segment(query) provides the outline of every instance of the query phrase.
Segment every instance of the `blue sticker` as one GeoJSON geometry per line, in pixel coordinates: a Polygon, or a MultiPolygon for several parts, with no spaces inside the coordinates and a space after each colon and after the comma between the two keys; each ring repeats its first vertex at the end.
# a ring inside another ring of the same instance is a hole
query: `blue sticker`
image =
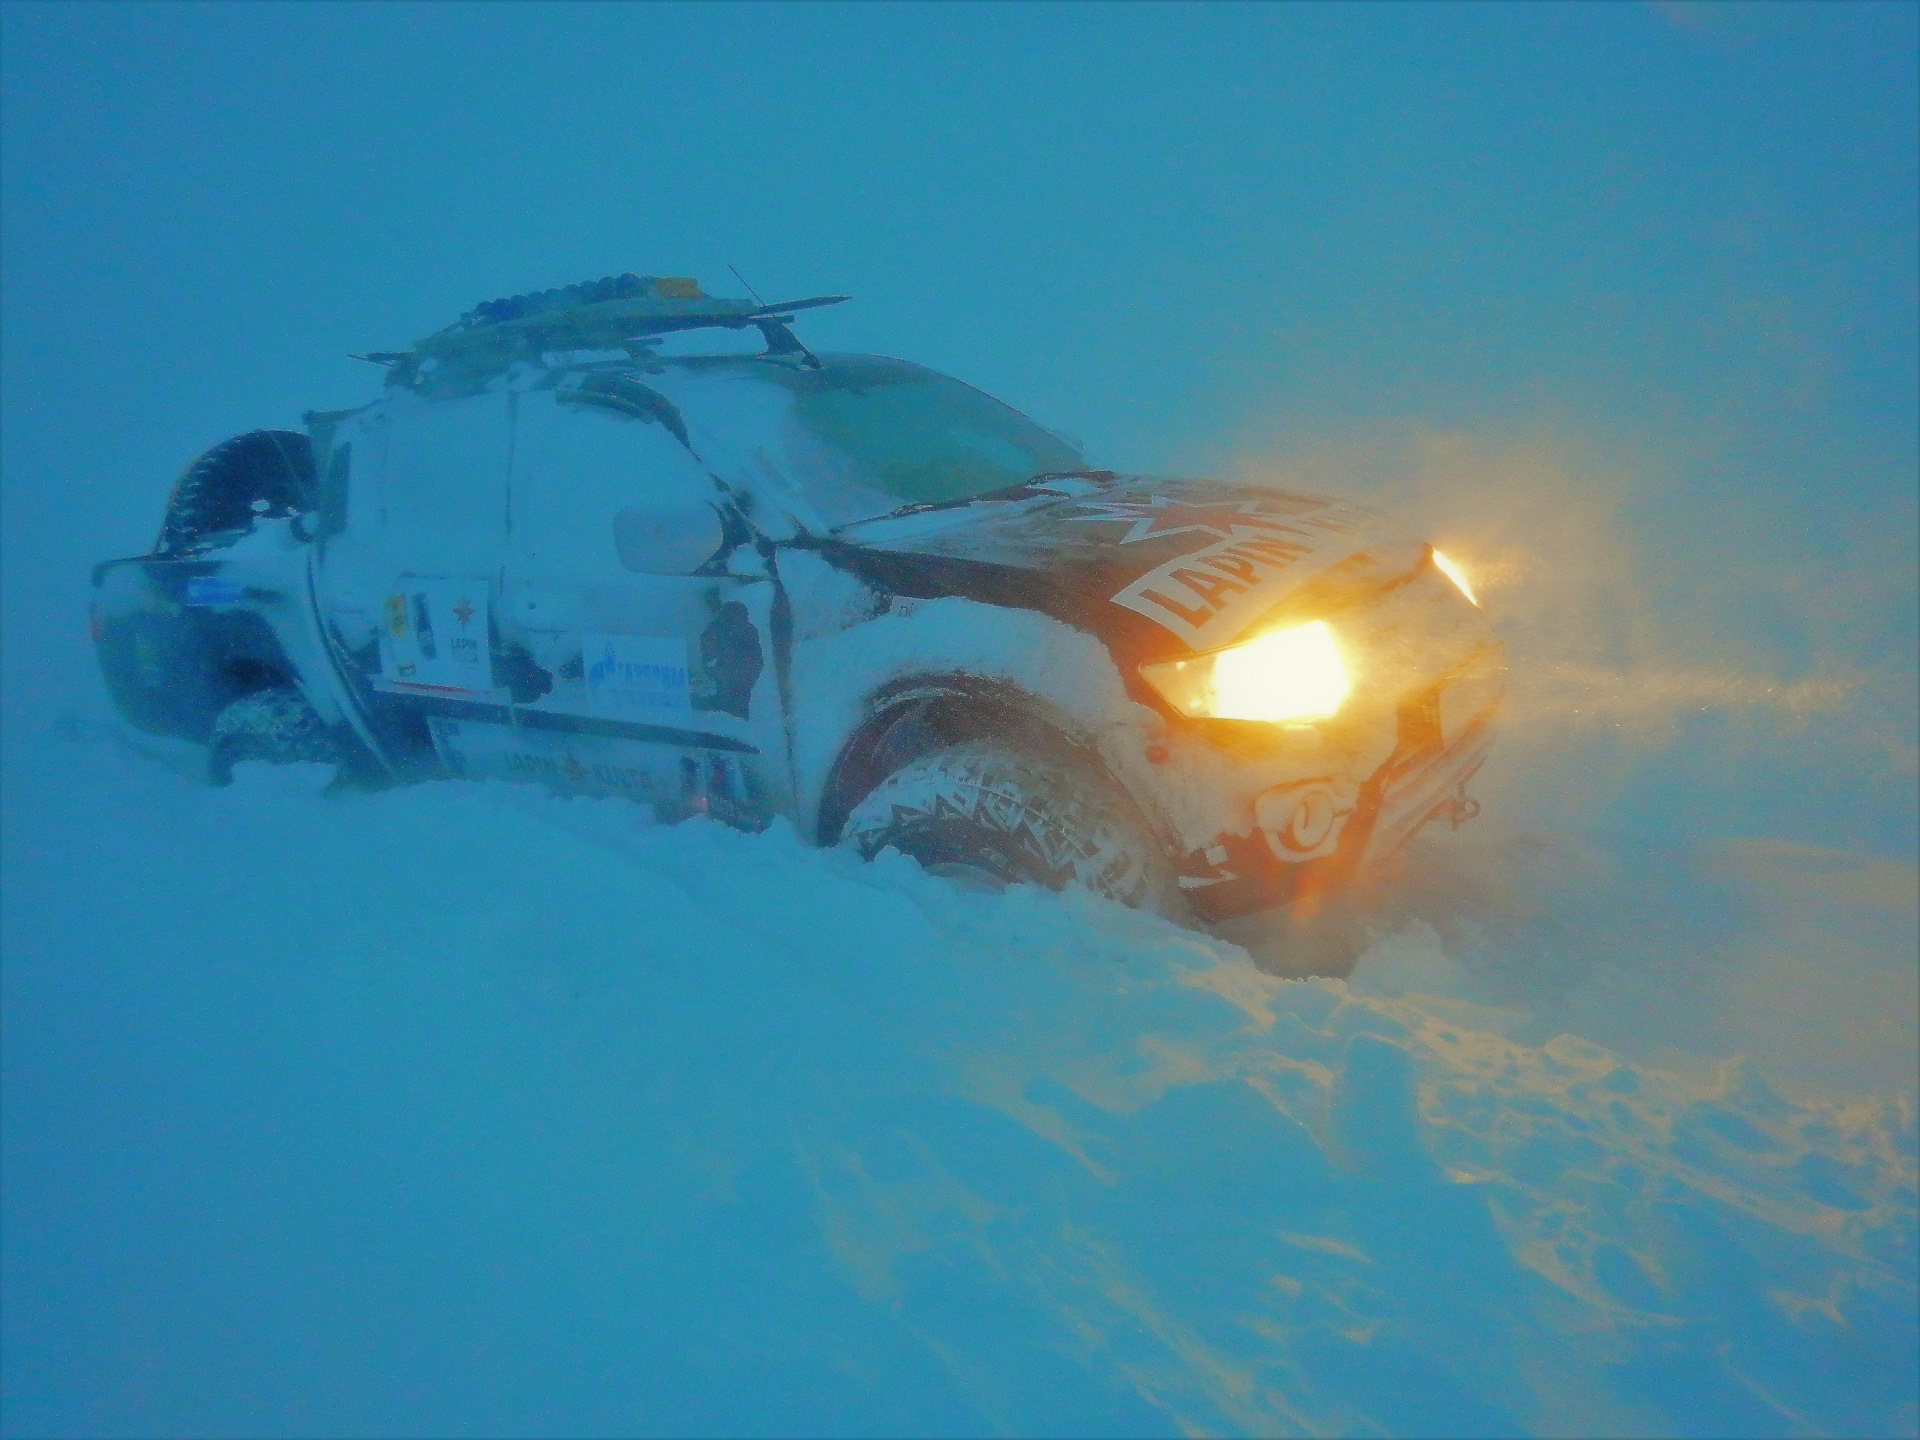
{"type": "Polygon", "coordinates": [[[191,605],[230,605],[240,603],[242,596],[241,587],[222,577],[215,575],[189,577],[186,588],[186,604],[191,605]]]}
{"type": "Polygon", "coordinates": [[[685,641],[678,638],[657,638],[591,633],[583,635],[583,664],[590,709],[616,715],[648,714],[659,710],[686,711],[690,709],[689,674],[685,641]]]}

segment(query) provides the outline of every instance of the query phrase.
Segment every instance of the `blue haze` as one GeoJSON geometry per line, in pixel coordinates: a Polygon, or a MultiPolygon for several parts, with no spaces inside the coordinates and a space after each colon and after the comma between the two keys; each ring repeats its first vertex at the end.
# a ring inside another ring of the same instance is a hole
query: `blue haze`
{"type": "MultiPolygon", "coordinates": [[[[851,292],[856,303],[808,323],[815,344],[912,354],[1085,437],[1108,464],[1201,473],[1305,441],[1405,430],[1570,436],[1647,478],[1626,519],[1660,602],[1688,602],[1714,576],[1712,644],[1741,641],[1790,679],[1824,656],[1914,675],[1916,145],[1913,6],[1371,7],[140,7],[7,5],[5,324],[9,613],[71,595],[82,566],[144,545],[165,477],[214,438],[365,396],[369,377],[346,353],[407,343],[483,297],[632,268],[725,281],[730,262],[767,294],[851,292]]],[[[1714,765],[1711,735],[1674,753],[1705,782],[1682,808],[1625,794],[1625,821],[1701,833],[1766,831],[1769,804],[1790,803],[1811,841],[1914,853],[1913,781],[1826,762],[1805,788],[1714,765]]],[[[67,625],[14,630],[10,663],[57,674],[77,643],[73,604],[53,602],[67,625]]]]}
{"type": "MultiPolygon", "coordinates": [[[[483,298],[625,271],[690,275],[732,294],[731,263],[768,297],[852,293],[803,327],[814,347],[903,354],[981,385],[1129,471],[1290,475],[1417,502],[1467,558],[1517,566],[1505,592],[1542,720],[1522,716],[1491,796],[1512,832],[1578,832],[1623,861],[1598,897],[1571,871],[1547,887],[1558,923],[1683,975],[1743,923],[1832,941],[1871,975],[1904,974],[1915,853],[1916,495],[1920,479],[1920,5],[55,5],[0,3],[0,736],[6,745],[4,1430],[8,1434],[1155,1430],[1173,1421],[1056,1336],[1015,1357],[939,1326],[984,1302],[958,1267],[927,1291],[847,1288],[810,1220],[836,1147],[907,1129],[1106,1215],[1032,1135],[914,1093],[896,1114],[875,1098],[925,1060],[916,1039],[874,1040],[873,1087],[796,1039],[767,984],[780,945],[818,962],[840,942],[818,916],[740,938],[748,979],[705,999],[694,960],[655,982],[687,1024],[738,1023],[705,1053],[648,1010],[657,1068],[632,1062],[487,938],[488,989],[463,993],[457,937],[477,906],[595,996],[627,983],[550,935],[603,955],[612,939],[559,898],[491,912],[487,876],[564,878],[512,812],[445,797],[368,812],[384,836],[339,896],[376,917],[340,917],[297,841],[351,867],[350,825],[263,781],[222,803],[130,764],[98,736],[106,705],[85,638],[86,567],[148,547],[172,476],[218,438],[368,398],[378,374],[348,353],[407,345],[483,298]],[[586,1100],[636,1085],[691,1126],[635,1122],[674,1155],[657,1190],[709,1183],[752,1212],[653,1208],[624,1242],[650,1152],[586,1100]],[[1601,721],[1557,679],[1565,662],[1623,701],[1601,721]],[[753,1102],[789,1083],[782,1064],[829,1075],[770,1119],[753,1102]],[[1780,913],[1765,909],[1772,865],[1812,879],[1780,913]],[[939,1333],[974,1359],[944,1370],[909,1333],[939,1333]],[[1644,901],[1667,929],[1607,931],[1644,901]],[[420,860],[444,820],[462,861],[420,860]],[[1584,589],[1554,588],[1572,557],[1594,566],[1584,589]]],[[[1528,1412],[1466,1360],[1416,1348],[1308,1364],[1319,1410],[1174,1409],[1217,1428],[1377,1426],[1400,1433],[1537,1428],[1579,1410],[1528,1412]],[[1365,1401],[1399,1373],[1404,1405],[1365,1401]]],[[[964,949],[940,899],[763,842],[705,840],[719,857],[875,910],[853,928],[854,974],[885,991],[889,945],[964,949]]],[[[1618,1408],[1587,1419],[1651,1432],[1762,1433],[1780,1417],[1658,1369],[1719,1351],[1637,1352],[1618,1408]]],[[[723,968],[730,934],[655,835],[637,878],[566,849],[609,892],[680,917],[690,954],[723,968]]],[[[1686,1336],[1752,1335],[1741,1259],[1686,1295],[1686,1336]]],[[[1673,1002],[1712,1061],[1763,1031],[1717,1032],[1719,972],[1673,1002]]],[[[1830,1058],[1881,1045],[1853,1033],[1877,978],[1792,1043],[1830,1058]]],[[[1382,1282],[1408,1328],[1449,1282],[1425,1259],[1382,1282]]],[[[1815,1385],[1805,1402],[1842,1433],[1911,1423],[1911,1410],[1849,1410],[1815,1385]]],[[[860,993],[809,1012],[806,1023],[859,1049],[860,993]]],[[[1781,1256],[1730,1221],[1687,1253],[1781,1256]]],[[[1874,1290],[1873,1344],[1907,1337],[1901,1304],[1874,1290]]],[[[1456,1262],[1503,1255],[1481,1220],[1460,1223],[1456,1262]]],[[[1631,1054],[1630,1006],[1577,1019],[1631,1054]]],[[[992,1006],[915,951],[969,1017],[992,1006]]],[[[1163,958],[1180,946],[1151,927],[1111,943],[1163,958]]],[[[1386,1236],[1397,1210],[1326,1189],[1386,1236]]],[[[1647,1003],[1641,1040],[1686,1049],[1647,1003]]]]}

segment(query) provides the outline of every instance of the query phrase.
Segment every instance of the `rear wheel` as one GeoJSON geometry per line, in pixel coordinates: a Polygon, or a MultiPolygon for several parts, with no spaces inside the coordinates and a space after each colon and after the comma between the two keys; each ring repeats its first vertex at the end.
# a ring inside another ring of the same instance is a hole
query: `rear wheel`
{"type": "Polygon", "coordinates": [[[242,761],[339,763],[342,752],[319,717],[296,688],[289,685],[274,685],[242,696],[225,707],[215,721],[208,753],[208,777],[216,786],[232,783],[234,765],[242,761]]]}
{"type": "Polygon", "coordinates": [[[982,889],[1029,882],[1057,890],[1075,884],[1135,907],[1175,916],[1182,908],[1172,871],[1151,831],[1127,798],[1088,763],[1068,753],[1045,753],[987,740],[971,740],[939,749],[904,763],[852,809],[841,838],[869,858],[890,847],[912,856],[927,870],[982,889]]]}

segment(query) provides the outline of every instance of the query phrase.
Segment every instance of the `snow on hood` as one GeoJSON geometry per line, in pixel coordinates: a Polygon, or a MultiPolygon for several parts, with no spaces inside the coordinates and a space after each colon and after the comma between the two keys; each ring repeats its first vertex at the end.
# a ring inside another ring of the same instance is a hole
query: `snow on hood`
{"type": "Polygon", "coordinates": [[[456,781],[375,795],[322,796],[318,768],[244,766],[230,790],[207,791],[74,729],[8,746],[6,1383],[10,1429],[23,1433],[611,1433],[1910,1434],[1916,1378],[1914,1110],[1909,1099],[1788,1100],[1739,1063],[1690,1080],[1569,1036],[1529,1045],[1497,1009],[1261,975],[1233,948],[1081,895],[968,896],[891,854],[874,863],[702,822],[650,829],[632,807],[456,781]]]}
{"type": "Polygon", "coordinates": [[[1420,564],[1425,549],[1394,532],[1380,513],[1346,501],[1203,479],[1159,478],[1088,472],[1048,477],[966,501],[906,508],[889,515],[843,527],[825,549],[839,563],[870,573],[908,594],[973,594],[977,598],[1030,604],[1097,631],[1128,636],[1138,651],[1171,653],[1218,648],[1295,610],[1311,616],[1357,601],[1420,564]]]}
{"type": "MultiPolygon", "coordinates": [[[[797,377],[761,363],[711,357],[681,359],[649,368],[641,377],[681,411],[694,453],[729,485],[748,494],[755,523],[772,539],[817,548],[833,562],[897,593],[922,598],[961,596],[1042,610],[1145,657],[1219,648],[1296,607],[1309,617],[1355,602],[1421,563],[1426,550],[1393,531],[1380,513],[1343,500],[1208,480],[1125,476],[1103,471],[1065,471],[1034,476],[966,499],[897,506],[847,454],[795,419],[797,377]]],[[[1033,454],[1070,458],[1072,450],[998,401],[925,368],[872,356],[828,356],[829,374],[865,367],[966,393],[980,409],[1030,438],[1033,454]]]]}

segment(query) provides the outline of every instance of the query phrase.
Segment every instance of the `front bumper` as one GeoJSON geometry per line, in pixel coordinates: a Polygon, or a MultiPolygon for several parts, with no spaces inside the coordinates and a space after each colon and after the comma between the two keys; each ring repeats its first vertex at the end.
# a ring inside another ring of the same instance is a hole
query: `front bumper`
{"type": "Polygon", "coordinates": [[[1444,818],[1456,827],[1479,812],[1466,787],[1485,761],[1495,739],[1503,681],[1503,653],[1497,643],[1483,648],[1455,675],[1410,696],[1398,707],[1394,748],[1386,760],[1354,789],[1320,782],[1276,786],[1255,800],[1254,825],[1246,834],[1226,834],[1183,858],[1178,881],[1189,905],[1201,920],[1210,923],[1292,902],[1304,895],[1323,895],[1396,852],[1428,822],[1444,818]],[[1325,818],[1314,806],[1332,809],[1325,836],[1312,833],[1325,818]]]}

